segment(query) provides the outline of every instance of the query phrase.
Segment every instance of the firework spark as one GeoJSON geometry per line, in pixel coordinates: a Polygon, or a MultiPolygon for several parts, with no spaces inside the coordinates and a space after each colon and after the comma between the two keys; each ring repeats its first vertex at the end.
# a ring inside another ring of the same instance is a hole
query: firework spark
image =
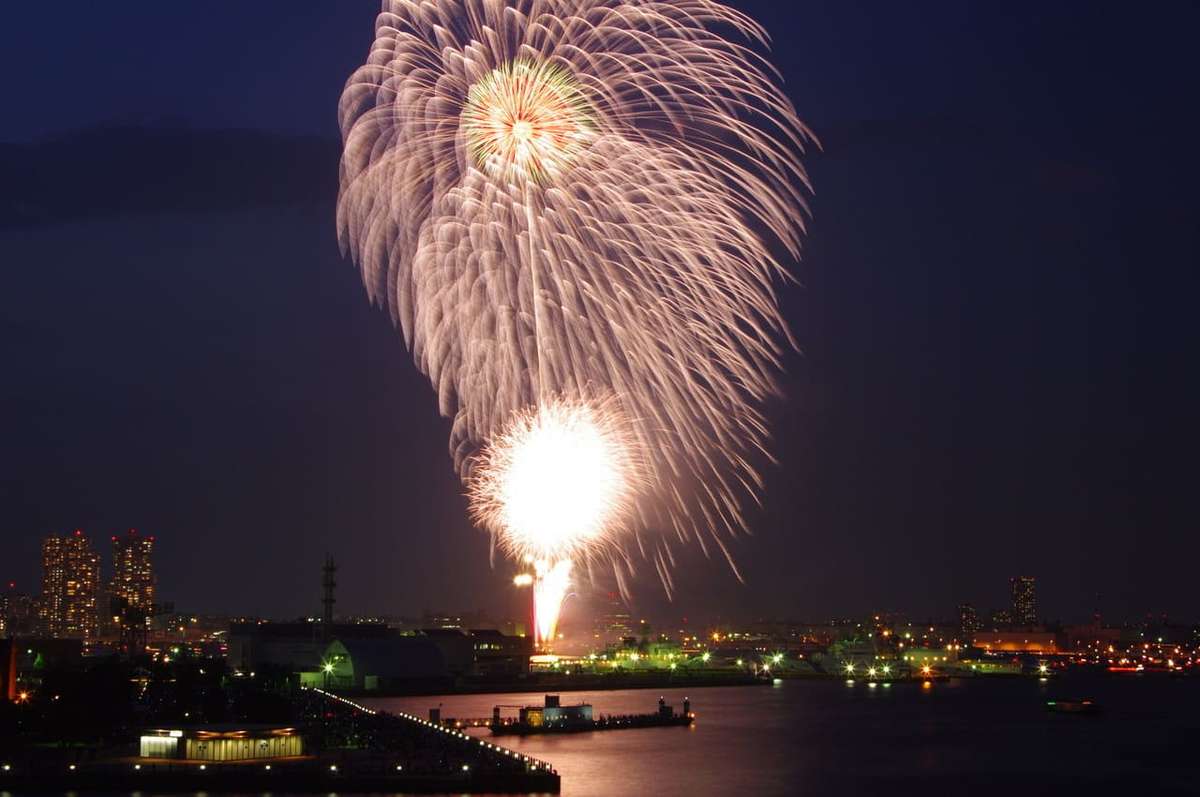
{"type": "Polygon", "coordinates": [[[545,562],[585,558],[599,546],[612,544],[619,530],[629,526],[641,477],[631,440],[625,435],[619,414],[606,405],[551,399],[534,409],[518,413],[508,427],[493,439],[475,465],[468,490],[474,520],[495,534],[502,548],[515,559],[545,562]]]}
{"type": "Polygon", "coordinates": [[[505,552],[516,559],[534,564],[534,577],[515,583],[533,586],[535,643],[544,649],[554,638],[561,607],[571,583],[572,561],[587,561],[621,545],[622,531],[629,529],[638,492],[644,483],[633,440],[615,403],[571,401],[560,397],[544,400],[541,406],[517,413],[510,425],[491,441],[476,463],[467,489],[474,521],[491,531],[505,552]]]}
{"type": "MultiPolygon", "coordinates": [[[[799,159],[809,135],[755,48],[766,44],[765,32],[743,14],[711,0],[385,0],[369,60],[348,81],[339,109],[344,141],[338,219],[340,240],[358,264],[371,300],[388,306],[452,423],[451,451],[463,480],[493,463],[487,447],[567,395],[586,408],[612,401],[628,426],[629,448],[644,465],[644,484],[628,510],[573,527],[562,555],[588,567],[606,559],[624,592],[639,549],[650,556],[669,591],[673,540],[714,544],[728,557],[724,539],[744,528],[742,505],[762,487],[751,461],[767,442],[760,404],[772,392],[787,332],[774,295],[774,281],[785,274],[776,254],[798,257],[807,181],[799,159]]],[[[520,531],[498,532],[503,549],[517,551],[547,534],[538,512],[520,531]]]]}

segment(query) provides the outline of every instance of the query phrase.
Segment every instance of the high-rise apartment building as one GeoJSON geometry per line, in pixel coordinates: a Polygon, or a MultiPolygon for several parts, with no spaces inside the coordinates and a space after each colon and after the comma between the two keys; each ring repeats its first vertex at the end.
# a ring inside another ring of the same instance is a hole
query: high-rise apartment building
{"type": "Polygon", "coordinates": [[[1038,624],[1038,615],[1036,597],[1036,579],[1031,576],[1018,576],[1010,579],[1011,599],[1011,610],[1013,622],[1018,625],[1029,626],[1038,624]]]}
{"type": "Polygon", "coordinates": [[[973,605],[967,603],[959,604],[958,610],[959,614],[960,637],[964,644],[971,645],[975,636],[982,628],[978,615],[973,605]]]}
{"type": "Polygon", "coordinates": [[[112,537],[113,577],[110,587],[112,597],[126,602],[129,607],[140,610],[146,616],[151,615],[155,597],[155,581],[152,560],[154,537],[140,535],[134,528],[126,534],[112,537]]]}
{"type": "Polygon", "coordinates": [[[45,633],[54,638],[69,638],[92,639],[97,635],[100,585],[100,557],[93,549],[81,530],[76,530],[73,534],[66,536],[52,536],[44,539],[42,550],[43,576],[41,605],[42,621],[45,633]]]}

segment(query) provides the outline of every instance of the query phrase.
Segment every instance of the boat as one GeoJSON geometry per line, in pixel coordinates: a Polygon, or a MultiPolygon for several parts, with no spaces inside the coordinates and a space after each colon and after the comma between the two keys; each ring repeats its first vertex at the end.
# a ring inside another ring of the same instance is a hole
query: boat
{"type": "Polygon", "coordinates": [[[1089,699],[1059,699],[1048,701],[1046,705],[1048,710],[1055,713],[1089,715],[1099,714],[1100,706],[1089,699]]]}

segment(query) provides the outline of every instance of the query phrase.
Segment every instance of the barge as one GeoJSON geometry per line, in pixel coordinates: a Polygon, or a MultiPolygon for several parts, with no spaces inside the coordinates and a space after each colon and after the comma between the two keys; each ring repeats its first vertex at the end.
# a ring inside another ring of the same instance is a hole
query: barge
{"type": "Polygon", "coordinates": [[[492,719],[488,726],[493,735],[528,735],[552,733],[570,733],[639,728],[689,726],[694,723],[695,715],[691,710],[690,699],[684,698],[682,713],[678,713],[660,697],[657,712],[647,714],[594,716],[592,704],[563,705],[558,695],[547,695],[542,706],[518,706],[517,718],[501,716],[501,709],[514,706],[494,706],[492,719]]]}

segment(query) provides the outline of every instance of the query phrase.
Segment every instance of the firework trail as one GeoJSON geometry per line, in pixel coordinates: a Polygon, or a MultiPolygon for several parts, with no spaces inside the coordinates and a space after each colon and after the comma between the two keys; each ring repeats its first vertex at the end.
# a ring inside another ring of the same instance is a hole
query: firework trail
{"type": "Polygon", "coordinates": [[[510,526],[511,512],[495,503],[493,466],[505,462],[505,450],[554,416],[596,410],[601,439],[620,441],[608,451],[620,462],[637,462],[636,478],[596,524],[580,523],[562,555],[588,568],[609,562],[623,592],[641,554],[653,561],[669,592],[673,543],[691,540],[726,551],[725,538],[743,529],[742,505],[762,487],[750,461],[766,442],[760,403],[774,391],[782,346],[789,340],[772,287],[785,274],[776,257],[798,257],[807,180],[799,159],[809,135],[756,49],[766,46],[766,32],[737,10],[706,0],[385,0],[369,59],[349,80],[338,108],[344,141],[338,214],[339,238],[359,266],[371,300],[388,307],[452,423],[451,454],[475,501],[475,516],[509,552],[519,552],[533,530],[510,526]]]}

